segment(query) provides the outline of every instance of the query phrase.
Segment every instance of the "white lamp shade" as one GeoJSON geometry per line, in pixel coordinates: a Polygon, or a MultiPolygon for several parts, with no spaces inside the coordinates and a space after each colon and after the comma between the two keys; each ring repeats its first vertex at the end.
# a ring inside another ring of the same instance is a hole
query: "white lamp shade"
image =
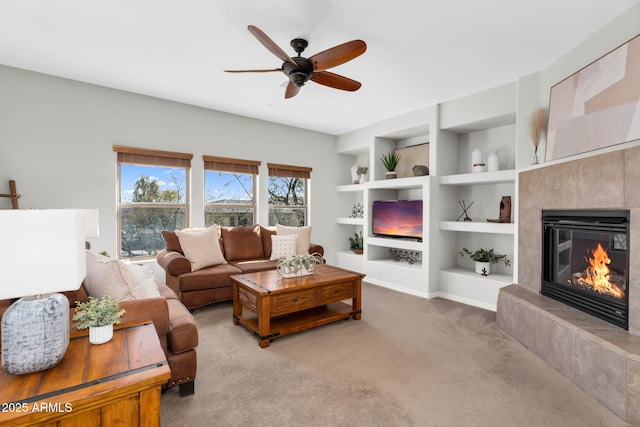
{"type": "Polygon", "coordinates": [[[0,285],[0,299],[6,299],[41,294],[74,290],[79,288],[86,274],[84,243],[84,224],[81,210],[0,210],[0,271],[2,271],[2,281],[0,285]]]}

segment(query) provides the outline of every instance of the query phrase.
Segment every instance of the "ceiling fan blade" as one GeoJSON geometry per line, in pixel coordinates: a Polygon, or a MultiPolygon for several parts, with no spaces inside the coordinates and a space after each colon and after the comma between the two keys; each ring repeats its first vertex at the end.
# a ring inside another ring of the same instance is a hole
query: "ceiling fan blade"
{"type": "Polygon", "coordinates": [[[315,71],[322,71],[337,66],[357,57],[364,53],[367,47],[365,42],[361,40],[353,40],[348,42],[338,45],[309,57],[308,59],[312,64],[315,71]]]}
{"type": "Polygon", "coordinates": [[[310,79],[311,80],[319,84],[338,89],[348,91],[357,91],[361,87],[361,83],[343,76],[333,73],[326,71],[319,71],[314,73],[310,79]]]}
{"type": "Polygon", "coordinates": [[[280,71],[284,71],[280,68],[276,68],[278,69],[264,69],[244,70],[224,70],[224,72],[235,73],[257,72],[267,72],[280,71]]]}
{"type": "Polygon", "coordinates": [[[283,50],[261,30],[253,25],[249,25],[248,28],[252,35],[271,52],[276,56],[283,61],[291,63],[297,67],[297,63],[283,50]]]}
{"type": "Polygon", "coordinates": [[[285,99],[288,99],[297,95],[300,89],[301,88],[297,86],[291,81],[288,82],[285,92],[285,99]]]}

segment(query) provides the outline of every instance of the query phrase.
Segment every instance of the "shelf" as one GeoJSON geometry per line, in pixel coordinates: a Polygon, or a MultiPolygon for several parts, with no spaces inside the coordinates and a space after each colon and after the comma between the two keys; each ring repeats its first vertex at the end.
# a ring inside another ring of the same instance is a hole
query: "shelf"
{"type": "Polygon", "coordinates": [[[508,183],[515,182],[516,174],[516,170],[501,170],[503,171],[489,172],[473,173],[450,175],[440,177],[440,184],[445,185],[478,185],[485,184],[508,183]]]}
{"type": "Polygon", "coordinates": [[[361,184],[355,184],[341,185],[337,186],[337,191],[340,192],[361,192],[363,191],[365,187],[365,183],[361,184]]]}
{"type": "Polygon", "coordinates": [[[491,273],[487,276],[483,276],[475,272],[474,270],[460,267],[453,268],[441,270],[441,273],[460,276],[468,279],[472,279],[477,280],[486,281],[487,283],[496,282],[502,285],[508,285],[513,284],[513,277],[510,275],[495,273],[491,273]]]}
{"type": "Polygon", "coordinates": [[[362,218],[341,217],[340,217],[336,219],[337,224],[352,225],[360,225],[360,226],[364,225],[364,219],[362,218]]]}
{"type": "Polygon", "coordinates": [[[393,179],[379,180],[373,181],[363,184],[371,189],[402,189],[421,188],[428,182],[429,176],[422,176],[399,178],[393,179]]]}
{"type": "Polygon", "coordinates": [[[395,261],[390,258],[386,259],[379,259],[369,260],[368,262],[374,265],[378,265],[382,266],[386,268],[391,267],[402,268],[410,270],[422,270],[423,265],[421,261],[415,262],[414,264],[410,264],[405,261],[395,261]]]}
{"type": "Polygon", "coordinates": [[[440,222],[440,230],[483,233],[504,234],[511,235],[515,234],[515,223],[500,223],[476,222],[442,221],[444,222],[440,222]]]}
{"type": "Polygon", "coordinates": [[[414,240],[378,237],[365,237],[365,243],[372,246],[376,246],[408,250],[417,251],[423,251],[424,246],[423,242],[418,242],[414,240]]]}

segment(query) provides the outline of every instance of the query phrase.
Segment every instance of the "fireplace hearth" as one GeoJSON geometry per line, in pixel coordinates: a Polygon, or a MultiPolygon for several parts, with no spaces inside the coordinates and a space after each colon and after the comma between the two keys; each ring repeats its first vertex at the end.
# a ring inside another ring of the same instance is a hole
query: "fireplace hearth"
{"type": "Polygon", "coordinates": [[[579,209],[575,210],[542,210],[542,275],[541,294],[549,297],[625,329],[628,330],[629,273],[629,210],[592,210],[579,209]]]}

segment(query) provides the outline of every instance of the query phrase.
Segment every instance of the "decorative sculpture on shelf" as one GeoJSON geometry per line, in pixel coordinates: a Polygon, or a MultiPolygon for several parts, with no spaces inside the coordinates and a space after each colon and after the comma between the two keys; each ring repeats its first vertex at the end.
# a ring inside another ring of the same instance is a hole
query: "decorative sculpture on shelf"
{"type": "Polygon", "coordinates": [[[467,210],[474,204],[473,200],[467,207],[464,200],[458,202],[460,206],[463,210],[463,213],[459,215],[456,221],[458,221],[464,216],[463,222],[471,222],[472,220],[468,215],[467,210]]]}
{"type": "Polygon", "coordinates": [[[419,261],[421,252],[417,251],[404,250],[393,248],[389,248],[389,254],[393,261],[397,262],[400,261],[405,260],[411,265],[418,261],[419,261]]]}
{"type": "Polygon", "coordinates": [[[498,223],[511,223],[511,196],[503,196],[500,205],[499,219],[487,219],[487,222],[498,223]]]}

